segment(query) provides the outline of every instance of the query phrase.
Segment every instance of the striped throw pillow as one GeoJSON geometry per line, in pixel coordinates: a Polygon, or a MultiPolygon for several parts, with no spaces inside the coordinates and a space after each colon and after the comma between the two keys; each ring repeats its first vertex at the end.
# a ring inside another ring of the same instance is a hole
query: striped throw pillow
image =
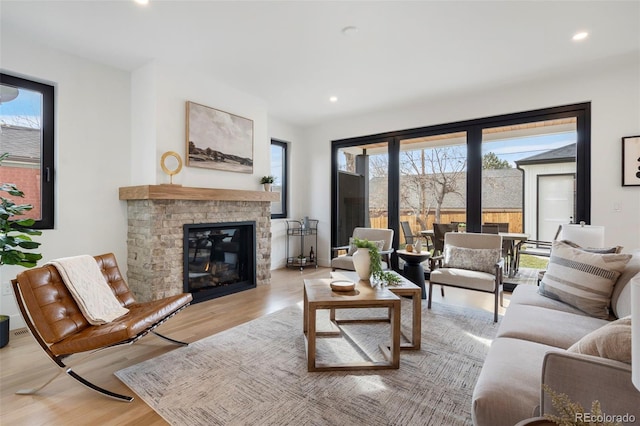
{"type": "Polygon", "coordinates": [[[574,247],[562,241],[554,241],[552,248],[551,255],[547,270],[542,279],[538,292],[542,295],[568,304],[596,318],[608,319],[610,301],[613,288],[619,276],[631,258],[630,254],[605,254],[591,253],[574,247]]]}

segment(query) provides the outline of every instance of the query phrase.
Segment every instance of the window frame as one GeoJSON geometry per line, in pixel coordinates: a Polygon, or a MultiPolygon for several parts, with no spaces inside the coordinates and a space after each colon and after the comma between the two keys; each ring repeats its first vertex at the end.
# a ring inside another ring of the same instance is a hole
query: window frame
{"type": "Polygon", "coordinates": [[[288,179],[288,165],[289,161],[288,154],[288,142],[272,138],[271,140],[270,151],[273,146],[277,146],[282,149],[282,170],[281,201],[280,199],[281,207],[281,213],[272,213],[271,216],[272,219],[280,219],[288,217],[288,179]]]}
{"type": "Polygon", "coordinates": [[[55,219],[54,157],[55,113],[54,107],[55,103],[55,87],[52,85],[13,75],[2,72],[0,75],[0,84],[37,92],[42,95],[42,111],[41,142],[41,161],[40,165],[41,175],[41,219],[36,221],[32,228],[37,229],[54,229],[55,219]]]}
{"type": "Polygon", "coordinates": [[[338,153],[340,148],[370,144],[378,140],[385,140],[389,142],[388,227],[395,230],[393,247],[399,247],[400,224],[398,195],[399,191],[399,161],[400,141],[404,139],[465,131],[467,135],[467,230],[471,232],[479,232],[481,228],[482,208],[481,191],[482,169],[482,129],[545,120],[570,117],[576,117],[577,144],[576,149],[576,217],[573,222],[585,221],[590,224],[591,216],[591,102],[586,102],[508,114],[416,128],[332,141],[331,202],[331,244],[335,247],[337,239],[337,208],[336,204],[338,161],[338,153]]]}

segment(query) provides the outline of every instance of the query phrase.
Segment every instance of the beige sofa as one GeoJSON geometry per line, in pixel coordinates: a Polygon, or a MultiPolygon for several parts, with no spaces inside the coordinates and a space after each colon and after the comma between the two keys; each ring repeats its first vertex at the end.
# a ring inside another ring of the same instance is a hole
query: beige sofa
{"type": "MultiPolygon", "coordinates": [[[[592,317],[562,302],[540,295],[536,286],[519,286],[513,293],[505,315],[500,324],[497,335],[492,344],[473,392],[472,405],[472,419],[476,426],[511,426],[527,418],[554,412],[549,395],[542,391],[542,383],[546,384],[557,393],[565,393],[572,401],[580,403],[586,411],[590,411],[592,401],[599,400],[605,414],[635,416],[635,420],[640,423],[640,393],[631,383],[631,364],[599,357],[570,352],[566,350],[586,335],[611,321],[592,317]]],[[[630,315],[630,280],[640,272],[640,251],[635,253],[616,282],[612,295],[611,306],[615,319],[630,315]]]]}

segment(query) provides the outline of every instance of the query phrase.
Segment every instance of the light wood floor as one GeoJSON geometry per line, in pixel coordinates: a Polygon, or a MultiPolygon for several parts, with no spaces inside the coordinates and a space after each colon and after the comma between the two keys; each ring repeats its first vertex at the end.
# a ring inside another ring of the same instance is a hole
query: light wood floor
{"type": "MultiPolygon", "coordinates": [[[[37,387],[59,371],[58,367],[45,355],[28,332],[11,335],[9,344],[0,350],[0,425],[166,425],[165,421],[140,399],[136,397],[132,403],[123,403],[100,395],[86,388],[65,374],[61,375],[36,395],[15,395],[16,390],[37,387]]],[[[243,292],[192,305],[160,327],[158,331],[168,336],[188,342],[192,342],[302,301],[302,280],[306,278],[329,277],[330,270],[326,268],[313,269],[309,268],[303,272],[293,269],[272,270],[272,284],[243,292]]],[[[109,349],[94,355],[86,361],[75,364],[70,357],[69,364],[81,375],[99,385],[116,392],[136,396],[133,392],[112,374],[116,371],[178,348],[150,334],[133,345],[109,349]]],[[[434,292],[434,301],[476,307],[493,313],[493,295],[447,287],[445,299],[441,298],[439,290],[434,292]]],[[[428,343],[428,330],[423,330],[423,345],[428,343]]],[[[505,306],[507,306],[509,293],[505,293],[505,306]]]]}

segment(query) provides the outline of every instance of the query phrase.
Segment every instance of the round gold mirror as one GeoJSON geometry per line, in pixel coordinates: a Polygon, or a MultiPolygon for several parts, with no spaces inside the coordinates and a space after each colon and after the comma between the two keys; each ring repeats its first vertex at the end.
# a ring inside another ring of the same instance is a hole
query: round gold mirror
{"type": "Polygon", "coordinates": [[[170,176],[170,184],[173,184],[172,180],[173,176],[177,174],[181,171],[183,163],[180,155],[175,152],[171,151],[167,151],[162,155],[161,160],[161,167],[164,172],[170,176]]]}

